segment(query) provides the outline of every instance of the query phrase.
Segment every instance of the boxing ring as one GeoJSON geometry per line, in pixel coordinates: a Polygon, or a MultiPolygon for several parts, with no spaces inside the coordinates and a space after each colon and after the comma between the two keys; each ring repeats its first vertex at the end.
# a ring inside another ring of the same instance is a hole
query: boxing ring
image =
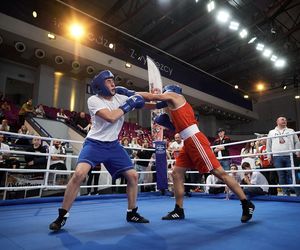
{"type": "MultiPolygon", "coordinates": [[[[0,201],[0,243],[1,249],[118,249],[167,249],[285,249],[299,249],[300,239],[298,235],[300,230],[300,198],[295,196],[257,196],[252,198],[255,204],[256,209],[252,220],[245,224],[240,223],[241,208],[240,201],[231,196],[227,201],[225,194],[213,195],[198,193],[192,193],[192,197],[187,197],[184,204],[186,219],[178,221],[162,221],[161,217],[174,208],[174,199],[169,195],[163,195],[159,192],[148,192],[138,194],[138,201],[139,211],[151,222],[147,224],[139,224],[127,223],[125,218],[127,205],[126,194],[109,194],[86,196],[78,196],[71,210],[70,217],[61,231],[54,233],[49,231],[48,225],[57,215],[57,210],[61,205],[62,197],[50,197],[4,200],[0,201]]],[[[45,178],[39,188],[46,190],[64,189],[65,185],[54,185],[48,183],[49,174],[71,174],[72,170],[63,171],[49,170],[49,161],[46,170],[12,169],[0,169],[0,171],[19,172],[45,172],[45,178]]],[[[1,192],[12,190],[32,189],[37,188],[32,186],[0,187],[1,192]]],[[[292,184],[282,185],[297,187],[294,172],[292,184]]],[[[101,187],[112,186],[108,183],[103,183],[95,186],[101,187]]],[[[10,150],[10,153],[21,154],[29,153],[10,150]]],[[[207,184],[189,183],[185,185],[196,185],[206,186],[207,184]]],[[[291,171],[300,169],[292,164],[291,171]]],[[[54,138],[43,138],[43,140],[50,140],[50,146],[54,138]]],[[[156,185],[150,182],[140,185],[156,185]]],[[[65,157],[76,158],[73,154],[65,157]]],[[[82,185],[83,190],[88,186],[82,185]]],[[[255,169],[252,171],[259,171],[262,169],[255,169]]]]}

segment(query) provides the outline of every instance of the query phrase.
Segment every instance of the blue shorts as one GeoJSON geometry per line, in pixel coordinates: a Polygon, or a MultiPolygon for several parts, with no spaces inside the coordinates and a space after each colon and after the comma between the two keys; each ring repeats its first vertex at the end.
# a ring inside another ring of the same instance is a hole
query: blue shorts
{"type": "Polygon", "coordinates": [[[134,168],[131,160],[125,149],[121,146],[118,140],[110,142],[103,142],[88,138],[87,138],[84,143],[76,164],[84,162],[90,164],[93,168],[103,163],[106,168],[111,175],[113,179],[119,178],[123,172],[134,168]]]}

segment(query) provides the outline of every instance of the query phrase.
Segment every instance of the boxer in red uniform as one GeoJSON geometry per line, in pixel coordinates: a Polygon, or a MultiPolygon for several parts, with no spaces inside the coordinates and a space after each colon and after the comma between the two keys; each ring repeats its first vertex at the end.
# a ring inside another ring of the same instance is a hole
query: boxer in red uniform
{"type": "MultiPolygon", "coordinates": [[[[199,131],[193,109],[182,94],[182,89],[176,85],[166,85],[163,90],[163,94],[153,94],[146,92],[137,92],[148,101],[160,101],[154,105],[157,108],[161,108],[168,107],[171,118],[165,113],[156,117],[155,122],[163,126],[171,129],[175,128],[175,132],[180,134],[184,141],[184,145],[180,151],[178,156],[176,159],[174,168],[172,174],[173,179],[176,203],[174,210],[161,218],[164,220],[171,220],[184,219],[185,217],[183,208],[184,186],[184,176],[187,169],[192,167],[202,173],[206,173],[209,172],[220,179],[238,196],[241,201],[243,211],[241,219],[241,222],[246,222],[251,219],[255,208],[254,204],[248,200],[238,183],[224,171],[211,149],[209,141],[203,133],[199,131]]],[[[123,89],[118,92],[126,95],[126,90],[123,89]]]]}

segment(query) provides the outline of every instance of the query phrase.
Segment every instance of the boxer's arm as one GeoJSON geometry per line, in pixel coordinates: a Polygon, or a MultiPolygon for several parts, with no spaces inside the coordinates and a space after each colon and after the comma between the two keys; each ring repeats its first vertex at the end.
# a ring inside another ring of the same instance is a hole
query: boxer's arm
{"type": "Polygon", "coordinates": [[[100,117],[108,122],[112,123],[116,121],[125,114],[124,113],[120,108],[114,110],[110,110],[106,108],[105,109],[101,109],[96,112],[96,115],[100,117]]]}
{"type": "Polygon", "coordinates": [[[137,92],[137,94],[141,95],[145,100],[150,101],[172,101],[174,98],[173,93],[154,94],[147,92],[137,92]]]}

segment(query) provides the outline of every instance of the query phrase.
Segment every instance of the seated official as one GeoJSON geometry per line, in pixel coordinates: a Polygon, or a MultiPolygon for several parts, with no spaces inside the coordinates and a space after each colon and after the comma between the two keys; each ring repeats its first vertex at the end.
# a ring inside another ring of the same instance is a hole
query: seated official
{"type": "MultiPolygon", "coordinates": [[[[225,191],[225,187],[221,186],[206,186],[206,193],[213,194],[217,194],[226,192],[225,191]]],[[[206,182],[206,184],[224,184],[224,182],[215,176],[211,174],[207,177],[206,182]]]]}
{"type": "Polygon", "coordinates": [[[244,177],[241,182],[241,184],[248,185],[250,186],[248,188],[248,186],[243,188],[245,193],[245,194],[253,196],[256,195],[264,195],[268,193],[269,187],[264,187],[266,186],[260,187],[251,187],[251,185],[269,185],[268,181],[267,180],[264,175],[257,171],[252,171],[251,166],[248,162],[244,162],[242,165],[242,169],[248,171],[244,172],[244,177]]]}

